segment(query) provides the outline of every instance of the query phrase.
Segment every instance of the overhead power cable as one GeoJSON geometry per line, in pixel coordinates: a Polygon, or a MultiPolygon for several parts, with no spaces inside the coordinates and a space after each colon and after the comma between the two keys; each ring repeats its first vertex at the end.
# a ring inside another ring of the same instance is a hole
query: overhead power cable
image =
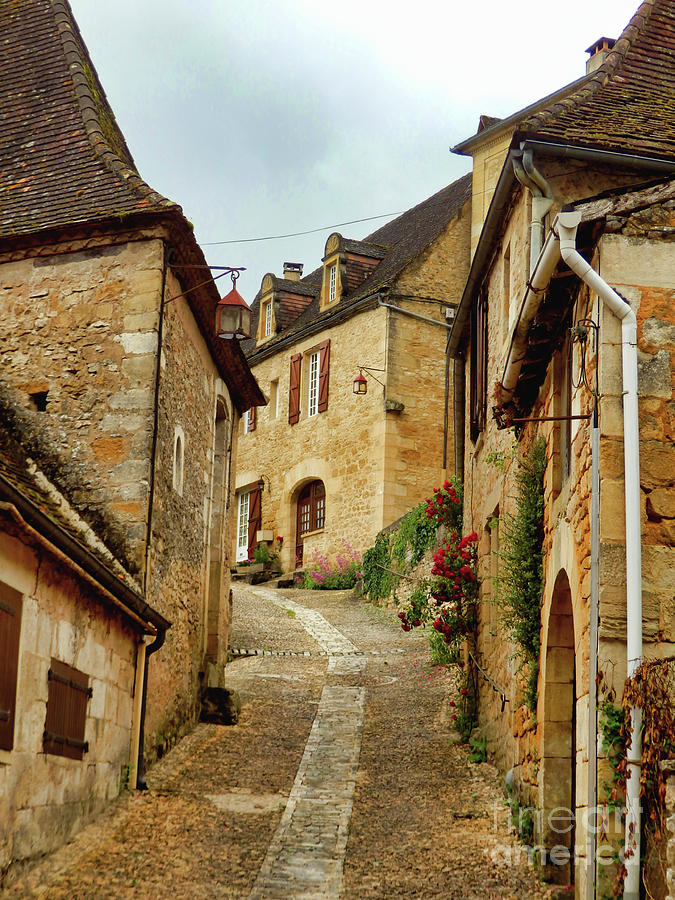
{"type": "Polygon", "coordinates": [[[383,218],[387,218],[402,215],[401,211],[393,213],[377,215],[339,223],[333,225],[292,233],[243,239],[237,239],[214,242],[200,242],[202,246],[212,246],[243,243],[269,241],[307,235],[342,227],[347,225],[356,224],[383,218]]]}

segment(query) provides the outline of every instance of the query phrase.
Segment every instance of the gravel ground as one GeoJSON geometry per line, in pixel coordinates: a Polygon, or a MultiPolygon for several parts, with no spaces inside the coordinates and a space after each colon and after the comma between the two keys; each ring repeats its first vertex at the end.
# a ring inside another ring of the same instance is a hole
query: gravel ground
{"type": "Polygon", "coordinates": [[[71,843],[34,866],[0,895],[51,900],[101,900],[174,897],[187,900],[248,897],[280,819],[300,763],[324,686],[334,684],[365,687],[365,717],[341,894],[342,900],[369,898],[524,898],[549,896],[524,861],[517,865],[495,864],[490,857],[516,846],[508,832],[499,779],[490,764],[473,764],[451,728],[449,701],[454,689],[450,675],[429,665],[427,637],[419,632],[403,633],[393,610],[381,610],[340,592],[277,591],[278,595],[318,611],[366,654],[361,665],[328,674],[326,656],[287,611],[244,588],[236,587],[232,647],[309,652],[312,657],[252,656],[236,659],[227,669],[227,684],[242,695],[242,715],[236,727],[201,725],[148,773],[149,792],[125,794],[71,843]]]}

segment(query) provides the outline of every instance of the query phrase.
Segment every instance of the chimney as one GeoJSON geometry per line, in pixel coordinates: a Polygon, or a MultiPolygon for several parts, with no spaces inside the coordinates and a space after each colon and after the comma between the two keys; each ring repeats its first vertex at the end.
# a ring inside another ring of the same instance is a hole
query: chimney
{"type": "Polygon", "coordinates": [[[585,52],[589,53],[590,57],[586,62],[586,73],[589,74],[595,71],[601,66],[616,43],[615,39],[605,37],[601,37],[590,46],[585,52]]]}
{"type": "Polygon", "coordinates": [[[284,262],[283,267],[283,279],[291,281],[298,282],[302,276],[303,270],[303,263],[284,262]]]}

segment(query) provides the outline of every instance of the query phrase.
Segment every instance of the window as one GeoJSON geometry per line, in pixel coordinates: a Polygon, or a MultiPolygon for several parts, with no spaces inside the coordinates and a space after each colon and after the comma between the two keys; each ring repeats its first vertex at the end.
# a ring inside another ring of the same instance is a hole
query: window
{"type": "Polygon", "coordinates": [[[239,494],[238,506],[236,562],[240,562],[253,556],[253,550],[256,545],[256,535],[261,526],[262,517],[261,510],[262,493],[258,487],[248,491],[244,491],[239,494]]]}
{"type": "Polygon", "coordinates": [[[264,336],[266,337],[272,335],[272,301],[268,301],[265,305],[264,310],[264,336]]]}
{"type": "Polygon", "coordinates": [[[0,581],[0,749],[8,751],[13,749],[20,634],[22,609],[22,594],[0,581]]]}
{"type": "Polygon", "coordinates": [[[279,392],[278,388],[279,384],[278,379],[270,381],[270,392],[269,407],[268,405],[270,419],[274,419],[278,418],[279,412],[279,392]]]}
{"type": "Polygon", "coordinates": [[[252,407],[244,413],[243,420],[243,433],[245,435],[255,430],[256,426],[256,407],[252,407]]]}
{"type": "Polygon", "coordinates": [[[329,294],[328,301],[329,303],[335,301],[337,296],[337,265],[334,264],[330,267],[329,272],[329,294]]]}
{"type": "Polygon", "coordinates": [[[502,295],[501,328],[502,338],[508,336],[511,316],[511,272],[510,249],[510,243],[505,249],[503,258],[502,287],[502,295]]]}
{"type": "Polygon", "coordinates": [[[319,374],[320,353],[317,351],[309,355],[308,392],[308,417],[315,416],[318,412],[319,374]]]}
{"type": "Polygon", "coordinates": [[[174,437],[173,477],[173,488],[181,497],[183,494],[184,468],[184,434],[181,426],[176,426],[174,437]]]}
{"type": "Polygon", "coordinates": [[[238,508],[237,531],[237,540],[236,561],[240,562],[248,558],[248,531],[249,509],[249,492],[242,492],[239,496],[238,508]]]}
{"type": "Polygon", "coordinates": [[[84,740],[88,699],[92,696],[92,690],[89,686],[87,675],[56,659],[52,658],[48,676],[48,696],[43,743],[44,752],[82,761],[83,756],[89,749],[88,742],[84,740]]]}
{"type": "Polygon", "coordinates": [[[487,385],[487,355],[488,351],[487,338],[487,294],[482,290],[471,314],[471,349],[470,372],[470,432],[471,440],[475,442],[479,434],[485,427],[487,385]]]}

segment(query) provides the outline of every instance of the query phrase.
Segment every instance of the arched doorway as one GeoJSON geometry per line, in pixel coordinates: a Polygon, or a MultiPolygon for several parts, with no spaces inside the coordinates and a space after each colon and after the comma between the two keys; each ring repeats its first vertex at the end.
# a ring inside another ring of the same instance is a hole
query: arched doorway
{"type": "Polygon", "coordinates": [[[574,882],[574,858],[576,803],[576,670],[573,610],[569,580],[565,570],[560,570],[554,586],[545,644],[543,696],[542,747],[540,767],[540,802],[541,828],[540,843],[546,850],[545,879],[556,883],[569,884],[574,882]]]}
{"type": "Polygon", "coordinates": [[[308,483],[299,491],[297,502],[296,527],[296,546],[295,553],[297,566],[302,565],[304,552],[304,539],[308,534],[324,528],[326,513],[326,493],[324,483],[320,480],[315,480],[308,483]]]}

